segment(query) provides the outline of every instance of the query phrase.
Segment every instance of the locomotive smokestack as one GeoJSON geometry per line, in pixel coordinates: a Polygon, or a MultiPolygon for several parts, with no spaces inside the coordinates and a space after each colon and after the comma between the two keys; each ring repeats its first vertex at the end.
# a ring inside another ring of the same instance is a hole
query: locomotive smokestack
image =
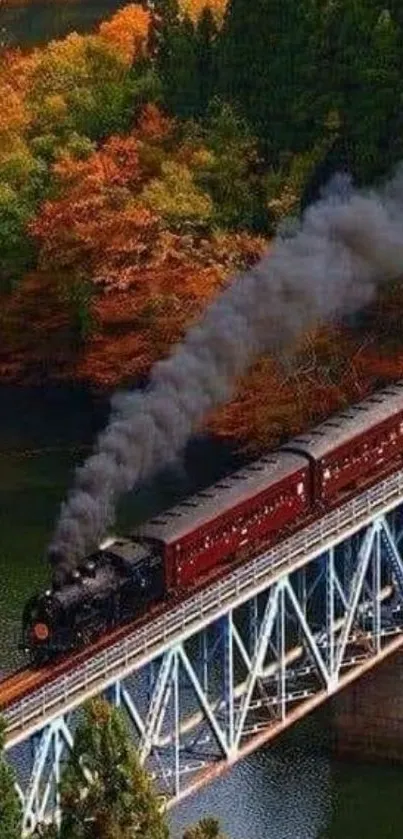
{"type": "Polygon", "coordinates": [[[210,410],[230,398],[236,379],[260,353],[274,353],[292,344],[297,336],[318,322],[358,310],[372,299],[379,284],[403,273],[403,169],[399,169],[393,180],[381,191],[364,193],[353,190],[342,175],[318,203],[309,208],[291,237],[278,236],[270,253],[249,271],[238,277],[207,310],[200,322],[188,332],[182,344],[175,348],[169,358],[156,364],[151,372],[149,385],[145,392],[120,394],[113,399],[110,423],[99,437],[94,452],[77,472],[75,486],[62,509],[50,550],[55,573],[61,578],[83,555],[97,546],[113,520],[115,504],[120,494],[175,457],[183,448],[192,432],[210,410]]]}

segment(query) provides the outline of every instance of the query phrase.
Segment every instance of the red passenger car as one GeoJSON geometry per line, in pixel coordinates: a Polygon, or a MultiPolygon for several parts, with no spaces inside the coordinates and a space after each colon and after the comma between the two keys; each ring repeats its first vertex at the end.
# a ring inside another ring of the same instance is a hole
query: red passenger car
{"type": "Polygon", "coordinates": [[[324,505],[332,505],[338,502],[342,496],[352,493],[361,487],[377,481],[381,475],[398,467],[403,455],[403,382],[398,382],[380,391],[354,406],[349,407],[307,433],[295,438],[286,445],[282,450],[297,452],[309,458],[313,468],[314,500],[324,505]]]}
{"type": "Polygon", "coordinates": [[[310,509],[311,502],[309,464],[305,458],[290,453],[274,452],[260,459],[191,497],[141,526],[134,535],[163,545],[166,590],[170,591],[187,587],[212,569],[236,558],[242,550],[247,551],[249,543],[254,550],[278,536],[281,530],[310,509]]]}

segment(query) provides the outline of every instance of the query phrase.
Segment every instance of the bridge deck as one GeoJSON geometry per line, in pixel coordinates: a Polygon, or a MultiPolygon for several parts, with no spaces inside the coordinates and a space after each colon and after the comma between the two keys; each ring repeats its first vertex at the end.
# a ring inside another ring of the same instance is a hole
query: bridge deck
{"type": "Polygon", "coordinates": [[[77,707],[87,699],[103,691],[118,679],[122,679],[160,654],[200,630],[265,589],[283,574],[301,567],[342,539],[347,538],[370,523],[376,515],[390,511],[403,501],[403,470],[400,470],[357,496],[256,558],[231,571],[211,585],[199,591],[184,601],[151,615],[133,630],[124,627],[111,639],[105,640],[59,664],[41,671],[28,671],[25,675],[17,674],[1,686],[0,700],[5,706],[4,715],[6,722],[6,747],[10,748],[42,728],[44,724],[77,707]],[[28,690],[28,695],[20,696],[28,690]]]}

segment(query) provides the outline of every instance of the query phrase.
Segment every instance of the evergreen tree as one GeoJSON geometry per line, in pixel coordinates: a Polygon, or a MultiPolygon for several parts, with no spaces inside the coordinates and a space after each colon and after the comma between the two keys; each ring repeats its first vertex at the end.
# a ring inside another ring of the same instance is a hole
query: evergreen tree
{"type": "Polygon", "coordinates": [[[400,152],[393,144],[396,132],[396,120],[400,120],[400,97],[402,89],[402,81],[399,66],[401,59],[398,27],[387,10],[382,10],[376,0],[337,0],[327,4],[321,19],[321,46],[318,67],[322,90],[322,98],[327,111],[337,111],[347,166],[351,169],[361,182],[367,182],[383,172],[387,171],[400,152]]]}
{"type": "Polygon", "coordinates": [[[192,22],[188,16],[181,16],[177,0],[156,0],[153,12],[153,23],[150,30],[150,40],[149,49],[154,58],[155,68],[161,80],[163,102],[170,112],[176,116],[186,118],[193,115],[197,110],[198,104],[197,43],[195,28],[192,22]]]}
{"type": "Polygon", "coordinates": [[[4,745],[4,723],[0,718],[0,839],[21,839],[21,809],[19,800],[14,785],[15,780],[14,774],[2,756],[4,745]]]}
{"type": "Polygon", "coordinates": [[[204,817],[196,824],[186,829],[183,835],[183,839],[226,839],[226,836],[221,831],[219,821],[213,817],[204,817]]]}
{"type": "Polygon", "coordinates": [[[73,749],[62,778],[61,790],[62,821],[59,839],[167,839],[168,833],[165,818],[158,805],[158,799],[147,773],[140,765],[138,757],[131,745],[120,713],[101,700],[96,700],[86,707],[83,720],[77,727],[73,749]]]}
{"type": "Polygon", "coordinates": [[[219,89],[223,97],[240,105],[253,130],[257,133],[267,150],[276,156],[280,151],[305,147],[312,139],[312,116],[309,105],[315,72],[315,19],[311,0],[253,0],[230,0],[222,29],[218,52],[219,89]]]}
{"type": "Polygon", "coordinates": [[[203,10],[197,24],[196,33],[196,46],[197,66],[198,88],[197,94],[198,98],[196,105],[195,115],[199,116],[203,116],[207,110],[209,103],[213,96],[216,86],[216,50],[217,28],[214,17],[210,8],[206,6],[203,10]]]}

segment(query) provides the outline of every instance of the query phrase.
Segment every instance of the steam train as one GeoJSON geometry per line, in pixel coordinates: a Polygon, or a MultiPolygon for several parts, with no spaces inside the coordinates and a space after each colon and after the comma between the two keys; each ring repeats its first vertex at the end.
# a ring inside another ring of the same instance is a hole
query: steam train
{"type": "Polygon", "coordinates": [[[313,516],[322,514],[386,475],[403,467],[403,381],[399,381],[335,415],[320,425],[183,501],[143,524],[126,538],[118,538],[84,559],[64,585],[33,597],[26,605],[23,614],[23,647],[34,662],[39,663],[56,655],[83,646],[118,625],[144,614],[151,604],[181,595],[197,586],[227,565],[244,561],[252,554],[275,543],[303,525],[313,516]]]}

